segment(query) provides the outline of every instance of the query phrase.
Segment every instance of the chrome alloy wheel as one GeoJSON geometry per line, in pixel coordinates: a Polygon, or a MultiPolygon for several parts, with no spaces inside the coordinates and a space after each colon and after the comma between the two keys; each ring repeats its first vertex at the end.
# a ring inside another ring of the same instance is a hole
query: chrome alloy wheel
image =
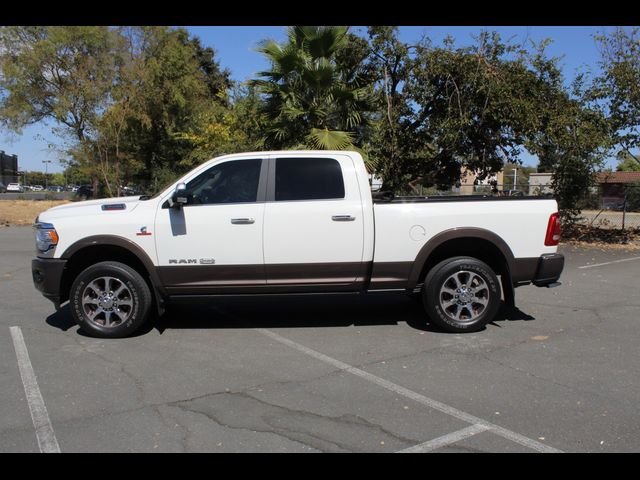
{"type": "Polygon", "coordinates": [[[443,284],[440,290],[439,299],[440,305],[445,314],[450,318],[458,322],[474,321],[485,311],[488,305],[490,295],[488,286],[484,279],[476,273],[462,270],[450,275],[443,284]]]}
{"type": "Polygon", "coordinates": [[[91,322],[102,327],[115,327],[122,324],[130,317],[133,310],[133,298],[131,290],[119,279],[112,277],[99,277],[90,282],[85,288],[82,295],[82,307],[84,312],[91,322]]]}

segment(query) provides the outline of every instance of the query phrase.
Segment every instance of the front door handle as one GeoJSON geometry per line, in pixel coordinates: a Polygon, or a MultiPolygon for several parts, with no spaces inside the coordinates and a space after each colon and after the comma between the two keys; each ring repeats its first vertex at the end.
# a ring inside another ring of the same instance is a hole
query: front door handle
{"type": "Polygon", "coordinates": [[[230,220],[232,224],[241,224],[239,225],[246,224],[251,224],[255,223],[255,219],[253,218],[234,218],[230,220]]]}
{"type": "Polygon", "coordinates": [[[355,220],[355,216],[347,215],[336,215],[332,216],[332,218],[333,221],[353,221],[355,220]]]}

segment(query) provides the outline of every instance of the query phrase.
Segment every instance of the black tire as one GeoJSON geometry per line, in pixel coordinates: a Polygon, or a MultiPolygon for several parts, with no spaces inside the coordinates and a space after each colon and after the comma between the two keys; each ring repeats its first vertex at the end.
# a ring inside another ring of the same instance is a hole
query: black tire
{"type": "Polygon", "coordinates": [[[70,308],[73,318],[83,331],[91,336],[101,338],[120,338],[130,336],[144,324],[148,317],[152,303],[152,296],[149,286],[141,275],[134,269],[124,264],[113,261],[106,261],[92,265],[81,272],[73,282],[70,292],[70,308]],[[119,290],[124,286],[118,298],[108,295],[110,290],[119,290]],[[94,312],[100,310],[93,320],[88,312],[94,312]],[[98,295],[97,290],[101,290],[106,297],[98,295]],[[111,322],[111,326],[106,326],[107,322],[111,322]],[[109,285],[105,284],[105,278],[109,285]]]}
{"type": "Polygon", "coordinates": [[[439,263],[430,270],[426,277],[422,292],[423,304],[428,318],[435,324],[446,331],[455,333],[474,332],[479,330],[495,318],[501,303],[501,290],[499,281],[495,273],[486,263],[471,257],[453,257],[439,263]],[[457,292],[456,285],[462,290],[457,292]],[[465,282],[470,282],[469,287],[465,282]],[[447,292],[453,289],[452,293],[447,292]]]}

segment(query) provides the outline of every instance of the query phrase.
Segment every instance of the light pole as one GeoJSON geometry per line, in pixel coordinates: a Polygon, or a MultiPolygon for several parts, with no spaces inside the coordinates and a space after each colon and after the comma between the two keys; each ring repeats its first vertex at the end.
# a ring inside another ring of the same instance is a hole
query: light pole
{"type": "Polygon", "coordinates": [[[45,163],[45,190],[49,189],[48,188],[48,164],[53,162],[51,161],[53,160],[44,160],[41,162],[45,163]]]}

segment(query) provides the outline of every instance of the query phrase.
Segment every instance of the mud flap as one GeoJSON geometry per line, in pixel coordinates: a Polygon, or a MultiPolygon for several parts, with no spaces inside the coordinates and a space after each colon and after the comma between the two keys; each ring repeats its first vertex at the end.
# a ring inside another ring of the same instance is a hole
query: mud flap
{"type": "Polygon", "coordinates": [[[510,280],[510,275],[500,275],[501,283],[504,299],[505,305],[511,308],[515,308],[515,290],[511,281],[510,280]]]}

